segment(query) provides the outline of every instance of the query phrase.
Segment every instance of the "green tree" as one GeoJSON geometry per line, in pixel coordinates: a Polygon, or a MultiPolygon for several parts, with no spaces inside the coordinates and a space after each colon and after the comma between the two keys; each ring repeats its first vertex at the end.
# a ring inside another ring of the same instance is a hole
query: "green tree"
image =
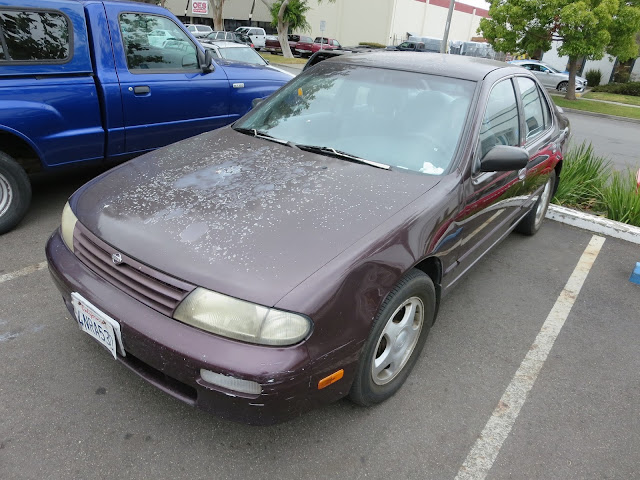
{"type": "Polygon", "coordinates": [[[566,99],[575,99],[575,81],[578,58],[601,59],[606,52],[625,61],[638,55],[638,46],[635,41],[636,34],[640,29],[640,0],[490,0],[489,17],[481,20],[479,30],[496,51],[533,54],[537,52],[550,50],[552,41],[561,41],[558,53],[569,57],[569,80],[566,95],[566,99]]]}
{"type": "MultiPolygon", "coordinates": [[[[302,32],[311,30],[306,18],[306,14],[310,8],[306,0],[262,0],[265,5],[269,8],[272,18],[272,24],[277,28],[279,42],[281,46],[282,52],[285,57],[292,58],[293,56],[288,43],[288,36],[289,31],[298,31],[302,32]]],[[[332,4],[336,0],[327,0],[332,4]]],[[[318,0],[318,4],[322,3],[322,0],[318,0]]]]}

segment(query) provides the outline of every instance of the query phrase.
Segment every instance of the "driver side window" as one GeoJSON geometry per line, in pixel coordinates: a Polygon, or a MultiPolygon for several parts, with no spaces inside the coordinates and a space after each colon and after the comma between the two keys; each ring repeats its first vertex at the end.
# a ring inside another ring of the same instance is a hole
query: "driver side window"
{"type": "Polygon", "coordinates": [[[476,170],[479,168],[480,161],[486,154],[492,148],[496,145],[519,146],[520,140],[520,132],[518,110],[516,96],[511,79],[507,79],[498,83],[493,87],[488,99],[479,135],[479,155],[477,155],[475,164],[476,170]]]}
{"type": "Polygon", "coordinates": [[[128,70],[133,73],[147,73],[151,70],[174,71],[192,71],[198,68],[197,50],[186,34],[172,21],[168,18],[156,15],[133,13],[122,13],[120,17],[120,25],[125,51],[128,70]],[[159,31],[164,31],[164,38],[159,38],[155,33],[159,31]]]}

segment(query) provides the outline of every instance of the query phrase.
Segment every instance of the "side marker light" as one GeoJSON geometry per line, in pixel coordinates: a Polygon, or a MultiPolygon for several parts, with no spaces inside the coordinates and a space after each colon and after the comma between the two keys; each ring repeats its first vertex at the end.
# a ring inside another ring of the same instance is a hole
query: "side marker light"
{"type": "Polygon", "coordinates": [[[343,378],[344,373],[344,369],[341,369],[322,379],[318,382],[318,389],[322,389],[334,383],[343,378]]]}

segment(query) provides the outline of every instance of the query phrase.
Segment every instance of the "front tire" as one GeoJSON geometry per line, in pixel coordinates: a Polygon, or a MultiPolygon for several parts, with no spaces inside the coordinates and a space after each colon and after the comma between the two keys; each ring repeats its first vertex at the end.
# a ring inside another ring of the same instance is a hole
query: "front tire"
{"type": "Polygon", "coordinates": [[[7,154],[0,152],[0,234],[6,233],[18,224],[26,214],[31,200],[31,187],[29,179],[23,168],[7,154]]]}
{"type": "Polygon", "coordinates": [[[395,394],[405,381],[416,362],[424,345],[430,328],[434,321],[436,297],[434,284],[427,275],[418,270],[410,270],[398,283],[384,301],[374,321],[371,332],[362,352],[356,375],[349,394],[350,399],[359,405],[368,406],[380,403],[395,394]]]}
{"type": "Polygon", "coordinates": [[[555,191],[556,174],[554,170],[552,170],[546,183],[537,201],[529,212],[518,224],[515,230],[520,233],[531,236],[535,234],[540,228],[544,219],[552,197],[555,191]]]}
{"type": "Polygon", "coordinates": [[[564,82],[560,82],[557,86],[557,90],[564,93],[567,91],[568,83],[567,81],[562,81],[564,82]]]}

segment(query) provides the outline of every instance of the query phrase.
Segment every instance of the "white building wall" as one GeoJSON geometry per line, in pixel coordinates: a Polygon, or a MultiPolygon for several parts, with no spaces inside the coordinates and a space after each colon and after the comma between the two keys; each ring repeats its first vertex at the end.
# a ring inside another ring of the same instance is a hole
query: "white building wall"
{"type": "Polygon", "coordinates": [[[595,60],[597,61],[589,60],[587,61],[583,70],[583,78],[588,70],[600,70],[601,74],[601,80],[600,84],[605,84],[609,83],[615,64],[615,58],[608,55],[606,55],[600,60],[595,60]]]}
{"type": "MultiPolygon", "coordinates": [[[[325,21],[326,29],[323,36],[338,39],[343,45],[352,46],[362,42],[374,42],[386,45],[397,44],[407,39],[407,33],[438,38],[443,37],[447,13],[447,8],[415,0],[338,0],[333,4],[325,0],[319,5],[316,0],[309,0],[310,9],[306,16],[312,30],[308,34],[314,38],[321,35],[320,28],[321,19],[325,21]]],[[[481,16],[454,10],[449,36],[451,40],[467,41],[476,36],[481,16]]],[[[248,21],[253,0],[226,0],[223,15],[225,19],[248,21]]],[[[255,0],[252,21],[271,22],[270,13],[262,0],[255,0]]],[[[186,0],[167,0],[165,6],[177,16],[185,16],[186,0]]],[[[209,15],[192,15],[189,7],[187,17],[212,17],[212,2],[209,0],[209,15]]]]}
{"type": "MultiPolygon", "coordinates": [[[[227,0],[224,5],[223,10],[223,18],[230,19],[247,20],[247,24],[253,1],[254,0],[227,0]]],[[[264,3],[260,0],[256,0],[252,19],[253,21],[270,22],[271,18],[269,11],[264,3]]],[[[165,7],[177,16],[185,16],[185,7],[187,4],[187,0],[165,0],[165,7]]],[[[209,11],[207,15],[191,14],[191,1],[189,1],[189,6],[187,10],[186,16],[190,18],[204,18],[213,19],[213,2],[208,0],[209,11]]]]}
{"type": "MultiPolygon", "coordinates": [[[[438,38],[443,38],[448,12],[447,8],[413,0],[398,0],[396,7],[392,30],[388,43],[397,43],[407,39],[406,34],[409,32],[418,36],[424,36],[438,38]]],[[[449,35],[449,40],[467,41],[476,36],[481,16],[454,10],[452,17],[449,35]]]]}
{"type": "Polygon", "coordinates": [[[634,67],[631,72],[631,81],[638,82],[640,82],[640,56],[635,62],[634,67]]]}

